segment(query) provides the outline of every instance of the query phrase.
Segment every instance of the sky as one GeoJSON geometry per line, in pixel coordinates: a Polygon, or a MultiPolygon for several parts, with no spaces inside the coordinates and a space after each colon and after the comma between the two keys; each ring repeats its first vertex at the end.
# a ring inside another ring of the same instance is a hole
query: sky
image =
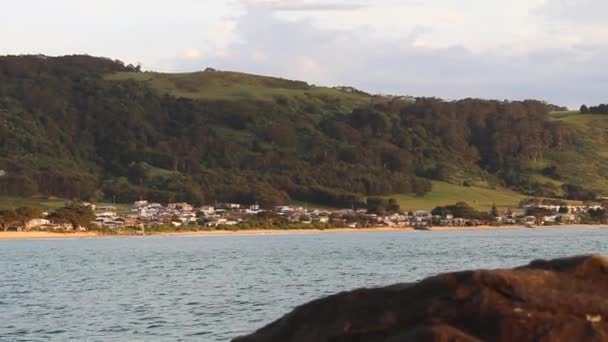
{"type": "Polygon", "coordinates": [[[314,84],[332,86],[340,85],[351,86],[370,92],[395,95],[432,96],[450,99],[473,97],[517,100],[533,98],[571,107],[608,102],[608,22],[604,19],[608,9],[607,0],[170,0],[4,0],[0,15],[0,54],[32,54],[61,55],[82,53],[122,60],[127,63],[141,63],[144,70],[171,72],[197,71],[209,67],[303,80],[314,84]]]}

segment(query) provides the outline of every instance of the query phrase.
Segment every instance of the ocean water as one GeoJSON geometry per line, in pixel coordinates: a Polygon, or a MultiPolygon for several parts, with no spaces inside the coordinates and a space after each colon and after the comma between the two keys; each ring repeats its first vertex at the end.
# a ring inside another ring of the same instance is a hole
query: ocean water
{"type": "Polygon", "coordinates": [[[474,268],[501,268],[526,264],[533,259],[596,253],[608,254],[608,229],[576,229],[428,232],[397,233],[391,232],[257,236],[176,237],[146,237],[67,240],[0,241],[0,341],[226,341],[235,336],[250,332],[278,318],[296,306],[316,298],[344,290],[414,281],[436,273],[474,268]]]}

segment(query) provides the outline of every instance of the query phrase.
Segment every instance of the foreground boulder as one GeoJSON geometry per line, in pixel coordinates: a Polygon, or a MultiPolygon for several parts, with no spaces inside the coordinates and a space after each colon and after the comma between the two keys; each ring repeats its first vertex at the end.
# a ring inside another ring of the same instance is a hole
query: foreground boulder
{"type": "Polygon", "coordinates": [[[598,256],[584,256],[548,261],[535,261],[528,265],[510,270],[483,270],[452,273],[432,277],[415,284],[403,284],[374,289],[363,289],[338,294],[311,302],[299,307],[284,317],[248,336],[236,338],[235,342],[291,341],[296,342],[325,341],[384,341],[388,342],[419,341],[608,341],[608,259],[598,256]]]}

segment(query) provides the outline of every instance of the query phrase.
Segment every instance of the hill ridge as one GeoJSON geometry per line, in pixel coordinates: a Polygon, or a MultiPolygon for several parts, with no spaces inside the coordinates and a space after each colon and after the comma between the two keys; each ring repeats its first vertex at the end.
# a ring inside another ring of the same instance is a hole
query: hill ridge
{"type": "Polygon", "coordinates": [[[209,71],[181,74],[141,72],[138,67],[109,59],[75,55],[66,57],[0,56],[0,169],[8,173],[0,178],[0,193],[14,196],[51,195],[69,198],[133,200],[142,197],[165,202],[182,200],[197,203],[217,200],[261,203],[268,206],[295,200],[334,206],[363,205],[367,197],[401,194],[425,194],[432,190],[431,180],[466,186],[473,185],[497,189],[508,187],[531,196],[591,199],[608,188],[602,178],[608,168],[608,160],[593,150],[594,139],[585,134],[586,127],[577,126],[551,113],[556,107],[540,101],[502,101],[471,99],[444,101],[436,98],[378,97],[347,87],[319,87],[303,82],[236,72],[209,71]],[[571,158],[576,164],[589,163],[589,173],[570,162],[571,158]],[[587,179],[577,179],[576,174],[586,174],[587,179]]]}

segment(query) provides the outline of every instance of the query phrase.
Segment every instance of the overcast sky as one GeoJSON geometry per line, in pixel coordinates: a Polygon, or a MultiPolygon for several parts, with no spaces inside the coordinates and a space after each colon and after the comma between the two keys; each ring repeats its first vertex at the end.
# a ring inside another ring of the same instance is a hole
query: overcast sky
{"type": "Polygon", "coordinates": [[[173,72],[193,71],[211,67],[299,79],[322,85],[349,85],[376,93],[440,97],[451,99],[474,97],[505,99],[537,98],[572,107],[608,101],[608,1],[604,0],[169,0],[6,0],[0,12],[0,54],[21,54],[40,53],[50,55],[83,53],[120,59],[128,63],[142,62],[144,69],[173,72]]]}

